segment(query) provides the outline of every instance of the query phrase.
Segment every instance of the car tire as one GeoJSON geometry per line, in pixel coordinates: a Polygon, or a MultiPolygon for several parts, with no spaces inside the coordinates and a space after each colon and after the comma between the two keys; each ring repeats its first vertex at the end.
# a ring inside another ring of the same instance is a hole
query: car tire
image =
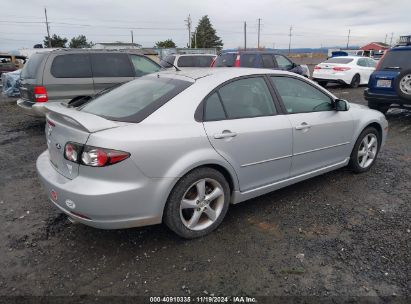
{"type": "Polygon", "coordinates": [[[181,237],[187,239],[191,239],[201,237],[208,234],[219,226],[223,220],[227,212],[230,201],[230,188],[228,183],[224,176],[219,171],[207,167],[203,167],[192,171],[181,178],[174,187],[169,197],[164,211],[163,222],[174,232],[181,237]]]}
{"type": "Polygon", "coordinates": [[[351,154],[350,158],[349,167],[356,173],[360,173],[367,172],[374,164],[377,158],[380,148],[381,140],[379,132],[373,127],[368,127],[363,130],[357,139],[351,154]]]}
{"type": "Polygon", "coordinates": [[[325,88],[327,86],[328,82],[326,81],[318,81],[318,84],[323,87],[325,88]]]}
{"type": "Polygon", "coordinates": [[[402,72],[397,76],[395,81],[394,84],[395,89],[400,98],[410,101],[411,101],[411,69],[410,69],[402,71],[402,72]]]}
{"type": "Polygon", "coordinates": [[[355,74],[353,77],[352,82],[351,80],[350,87],[353,88],[358,88],[360,84],[361,79],[359,74],[355,74]]]}
{"type": "Polygon", "coordinates": [[[386,114],[389,109],[391,104],[381,103],[376,103],[368,102],[368,107],[371,109],[379,111],[383,113],[384,114],[386,114]]]}

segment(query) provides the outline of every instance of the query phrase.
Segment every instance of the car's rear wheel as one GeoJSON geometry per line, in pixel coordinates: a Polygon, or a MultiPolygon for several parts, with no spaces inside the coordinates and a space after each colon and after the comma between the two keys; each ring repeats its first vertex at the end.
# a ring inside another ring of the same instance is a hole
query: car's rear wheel
{"type": "Polygon", "coordinates": [[[318,81],[318,84],[323,87],[326,87],[328,83],[327,81],[318,81]]]}
{"type": "Polygon", "coordinates": [[[402,98],[411,101],[411,68],[400,73],[396,79],[395,84],[395,88],[398,95],[402,98]]]}
{"type": "Polygon", "coordinates": [[[368,102],[368,106],[371,110],[372,109],[382,112],[384,115],[389,109],[391,104],[381,103],[376,103],[368,102]]]}
{"type": "Polygon", "coordinates": [[[372,166],[374,164],[378,154],[381,140],[378,131],[373,127],[368,127],[362,131],[355,144],[352,152],[350,158],[350,166],[354,172],[358,173],[362,173],[368,171],[372,166]]]}
{"type": "Polygon", "coordinates": [[[361,79],[359,74],[355,74],[353,77],[352,82],[351,80],[350,86],[351,88],[355,88],[359,87],[360,83],[360,81],[361,79]]]}
{"type": "Polygon", "coordinates": [[[215,169],[203,167],[192,171],[180,179],[172,191],[167,202],[164,213],[164,223],[173,231],[180,236],[184,238],[190,239],[203,236],[209,233],[218,227],[225,216],[229,206],[230,198],[230,189],[228,183],[223,175],[215,169]]]}

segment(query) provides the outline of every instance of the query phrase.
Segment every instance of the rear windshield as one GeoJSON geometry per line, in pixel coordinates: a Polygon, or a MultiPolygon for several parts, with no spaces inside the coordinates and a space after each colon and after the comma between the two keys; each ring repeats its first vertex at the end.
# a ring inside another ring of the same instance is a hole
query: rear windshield
{"type": "Polygon", "coordinates": [[[398,51],[388,51],[382,60],[381,67],[381,69],[386,69],[395,68],[406,69],[411,68],[411,50],[402,50],[398,51]]]}
{"type": "Polygon", "coordinates": [[[343,64],[347,64],[353,61],[353,59],[351,58],[331,58],[324,62],[325,63],[332,63],[343,64]]]}
{"type": "Polygon", "coordinates": [[[176,79],[151,77],[142,77],[121,86],[91,101],[80,110],[82,111],[97,115],[111,120],[129,122],[139,122],[143,120],[163,105],[192,84],[191,82],[176,79]]]}
{"type": "Polygon", "coordinates": [[[178,67],[210,67],[211,64],[214,58],[213,56],[181,56],[178,60],[178,67]]]}
{"type": "Polygon", "coordinates": [[[175,56],[168,55],[170,56],[167,56],[163,59],[160,60],[160,65],[165,68],[169,68],[173,67],[175,59],[175,56]]]}
{"type": "Polygon", "coordinates": [[[44,57],[46,56],[46,53],[36,53],[31,56],[27,62],[22,70],[21,77],[23,79],[35,79],[38,70],[44,57]]]}
{"type": "Polygon", "coordinates": [[[227,53],[219,56],[217,58],[214,65],[216,67],[233,67],[235,63],[235,61],[237,54],[235,53],[227,53]]]}

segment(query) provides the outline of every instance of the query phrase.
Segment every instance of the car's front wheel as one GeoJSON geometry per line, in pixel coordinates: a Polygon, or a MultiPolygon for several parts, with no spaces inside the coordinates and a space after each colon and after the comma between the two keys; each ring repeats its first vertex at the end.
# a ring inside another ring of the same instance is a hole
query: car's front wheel
{"type": "Polygon", "coordinates": [[[215,169],[204,167],[192,171],[180,179],[172,191],[170,195],[164,211],[164,223],[173,231],[180,236],[184,238],[190,239],[203,236],[211,232],[219,226],[226,214],[229,206],[230,198],[230,189],[228,183],[223,175],[215,169]]]}
{"type": "Polygon", "coordinates": [[[354,172],[358,173],[362,173],[368,171],[376,161],[380,146],[381,139],[378,131],[373,127],[368,127],[362,131],[355,144],[352,152],[350,158],[350,166],[354,172]]]}

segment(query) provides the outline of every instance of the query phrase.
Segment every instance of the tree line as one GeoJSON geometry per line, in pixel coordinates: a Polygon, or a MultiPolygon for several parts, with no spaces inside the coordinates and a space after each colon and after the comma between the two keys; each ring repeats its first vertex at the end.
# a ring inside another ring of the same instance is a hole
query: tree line
{"type": "MultiPolygon", "coordinates": [[[[217,34],[208,16],[206,15],[200,19],[198,24],[191,38],[191,40],[188,46],[190,48],[215,48],[220,49],[223,47],[223,43],[221,39],[217,34]]],[[[54,48],[90,48],[95,44],[91,41],[88,41],[85,35],[80,35],[76,37],[73,37],[69,42],[67,38],[54,34],[51,37],[45,36],[43,43],[45,48],[50,46],[54,48]]],[[[155,43],[155,47],[162,48],[176,48],[177,46],[172,39],[167,39],[163,41],[159,41],[155,43]]],[[[37,47],[41,47],[41,45],[36,45],[37,47]]]]}

